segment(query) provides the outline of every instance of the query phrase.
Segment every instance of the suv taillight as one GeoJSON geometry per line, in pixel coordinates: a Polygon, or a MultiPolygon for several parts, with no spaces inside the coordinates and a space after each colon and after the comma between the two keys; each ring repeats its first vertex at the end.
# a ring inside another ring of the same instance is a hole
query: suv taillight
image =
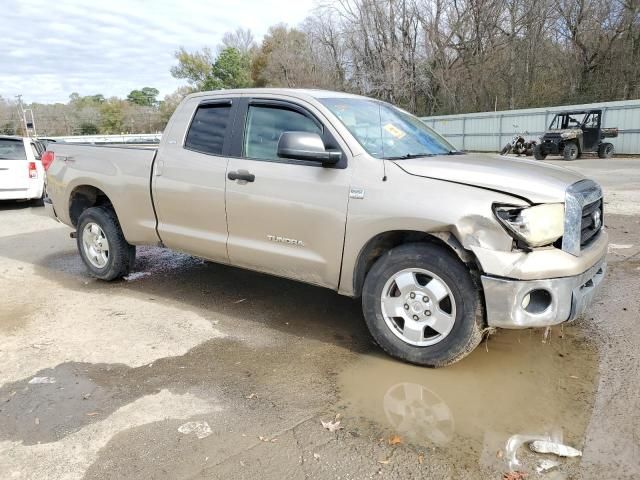
{"type": "Polygon", "coordinates": [[[36,179],[38,176],[37,170],[35,162],[29,162],[28,170],[29,172],[29,178],[34,179],[36,179]]]}
{"type": "Polygon", "coordinates": [[[42,154],[41,159],[41,161],[44,168],[46,172],[50,166],[53,162],[55,158],[55,153],[51,151],[46,151],[42,154]]]}

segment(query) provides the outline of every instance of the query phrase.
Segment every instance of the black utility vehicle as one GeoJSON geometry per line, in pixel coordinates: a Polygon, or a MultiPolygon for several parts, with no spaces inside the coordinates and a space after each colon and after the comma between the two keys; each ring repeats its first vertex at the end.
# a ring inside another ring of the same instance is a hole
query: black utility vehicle
{"type": "Polygon", "coordinates": [[[618,128],[602,128],[602,110],[598,109],[589,110],[569,111],[557,113],[546,131],[541,137],[541,142],[534,149],[534,155],[537,160],[544,160],[548,154],[563,156],[565,160],[574,160],[586,152],[596,152],[600,158],[610,158],[614,153],[614,147],[612,143],[602,141],[607,138],[613,138],[618,136],[618,128]]]}

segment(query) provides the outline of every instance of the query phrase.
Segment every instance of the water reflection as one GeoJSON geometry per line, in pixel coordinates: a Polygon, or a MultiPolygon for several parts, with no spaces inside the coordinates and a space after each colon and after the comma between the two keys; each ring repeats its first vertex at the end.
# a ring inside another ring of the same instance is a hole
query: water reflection
{"type": "Polygon", "coordinates": [[[455,429],[453,415],[446,403],[435,393],[423,385],[408,382],[404,382],[391,386],[385,394],[383,400],[383,408],[389,423],[397,432],[409,433],[414,437],[427,439],[435,444],[444,445],[452,439],[455,429]]]}
{"type": "Polygon", "coordinates": [[[592,407],[597,369],[597,353],[578,337],[579,328],[572,327],[554,331],[550,342],[543,343],[540,331],[516,331],[500,333],[462,362],[444,369],[426,369],[400,363],[378,355],[364,357],[341,374],[340,391],[349,415],[375,421],[383,429],[403,436],[407,442],[422,447],[439,447],[448,455],[472,455],[484,466],[500,464],[515,468],[521,465],[520,456],[527,457],[526,449],[517,450],[527,438],[559,441],[563,440],[581,447],[592,407]]]}

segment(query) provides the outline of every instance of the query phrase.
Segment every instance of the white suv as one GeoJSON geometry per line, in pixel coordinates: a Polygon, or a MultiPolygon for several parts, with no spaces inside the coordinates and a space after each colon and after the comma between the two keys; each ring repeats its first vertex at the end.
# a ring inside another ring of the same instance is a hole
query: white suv
{"type": "Polygon", "coordinates": [[[45,172],[40,158],[43,150],[42,145],[35,139],[11,136],[0,136],[0,200],[38,200],[44,198],[45,184],[45,172]]]}

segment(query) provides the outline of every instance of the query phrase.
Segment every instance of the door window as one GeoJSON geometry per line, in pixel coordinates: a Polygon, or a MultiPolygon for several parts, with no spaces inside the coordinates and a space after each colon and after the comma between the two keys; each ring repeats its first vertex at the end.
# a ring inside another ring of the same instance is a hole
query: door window
{"type": "Polygon", "coordinates": [[[231,108],[231,104],[213,104],[199,106],[195,114],[186,137],[185,144],[185,148],[208,154],[218,155],[222,154],[225,135],[229,124],[231,108]]]}
{"type": "Polygon", "coordinates": [[[317,133],[322,136],[322,127],[309,117],[299,112],[281,107],[261,106],[251,105],[248,112],[245,135],[244,156],[252,159],[273,160],[278,160],[277,147],[281,134],[288,131],[299,131],[317,133]]]}

